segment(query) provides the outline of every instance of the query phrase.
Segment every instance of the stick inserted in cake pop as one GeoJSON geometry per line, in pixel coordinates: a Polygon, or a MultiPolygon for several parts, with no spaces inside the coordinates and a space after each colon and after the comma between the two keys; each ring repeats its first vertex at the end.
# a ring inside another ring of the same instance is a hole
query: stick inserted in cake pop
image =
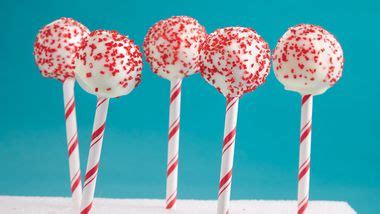
{"type": "Polygon", "coordinates": [[[151,27],[144,40],[144,52],[151,67],[154,73],[170,81],[170,97],[168,151],[167,158],[167,170],[166,199],[166,208],[170,209],[175,206],[177,197],[178,169],[179,134],[180,124],[181,87],[183,78],[198,72],[199,68],[199,50],[200,44],[204,41],[206,34],[204,27],[199,24],[195,19],[184,16],[176,16],[165,20],[161,20],[151,27]]]}
{"type": "Polygon", "coordinates": [[[98,97],[88,160],[83,191],[83,197],[81,205],[81,213],[84,214],[90,213],[93,205],[94,196],[104,133],[109,101],[110,98],[118,97],[129,94],[141,81],[142,57],[139,47],[134,44],[131,39],[114,31],[96,30],[84,39],[82,44],[78,52],[78,56],[76,60],[76,77],[79,84],[84,90],[98,97]]]}
{"type": "Polygon", "coordinates": [[[201,48],[201,73],[205,80],[212,85],[227,98],[227,102],[223,145],[222,150],[222,159],[219,184],[218,201],[218,205],[217,214],[223,214],[229,213],[230,207],[230,199],[235,142],[238,107],[239,98],[244,94],[253,91],[259,86],[264,83],[269,71],[270,63],[270,52],[268,44],[252,29],[240,27],[227,27],[229,28],[218,29],[207,37],[201,48]]]}
{"type": "Polygon", "coordinates": [[[63,90],[65,114],[67,142],[72,197],[75,208],[79,208],[81,202],[82,192],[79,153],[77,128],[75,104],[74,87],[75,83],[74,74],[74,59],[76,52],[80,45],[83,38],[89,34],[89,30],[80,23],[70,18],[61,18],[47,25],[40,30],[36,38],[34,49],[35,60],[43,76],[53,78],[59,80],[63,83],[63,90]]]}
{"type": "Polygon", "coordinates": [[[278,80],[284,85],[286,90],[294,91],[300,93],[302,97],[301,106],[301,127],[299,157],[298,190],[298,214],[308,213],[309,190],[310,172],[311,135],[312,119],[312,110],[313,96],[321,94],[334,85],[340,78],[342,74],[344,60],[342,48],[334,36],[324,29],[318,26],[307,24],[301,24],[289,29],[278,42],[273,54],[273,63],[275,74],[278,80]]]}

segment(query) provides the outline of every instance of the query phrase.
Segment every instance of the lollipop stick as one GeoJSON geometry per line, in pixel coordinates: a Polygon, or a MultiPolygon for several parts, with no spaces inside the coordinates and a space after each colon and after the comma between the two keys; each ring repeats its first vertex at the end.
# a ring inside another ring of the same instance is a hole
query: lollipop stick
{"type": "Polygon", "coordinates": [[[300,139],[299,162],[298,185],[298,214],[302,214],[307,213],[309,194],[310,169],[310,163],[311,141],[312,115],[312,107],[313,99],[312,95],[302,95],[301,118],[301,132],[300,139]]]}
{"type": "Polygon", "coordinates": [[[81,177],[80,168],[80,163],[78,143],[77,125],[76,118],[75,102],[74,91],[75,79],[71,78],[67,78],[63,83],[63,91],[65,110],[66,129],[67,141],[68,152],[69,164],[69,170],[70,174],[71,186],[72,197],[73,203],[76,208],[79,208],[80,206],[82,195],[81,177]]]}
{"type": "Polygon", "coordinates": [[[170,98],[169,126],[168,143],[167,169],[166,199],[166,209],[170,209],[175,207],[177,195],[178,171],[178,160],[179,140],[180,118],[181,91],[182,78],[175,80],[171,81],[170,98]]]}
{"type": "Polygon", "coordinates": [[[92,208],[95,190],[97,175],[101,152],[103,138],[109,102],[109,98],[98,98],[92,134],[89,155],[87,165],[87,167],[83,189],[83,197],[81,205],[81,214],[89,214],[92,208]]]}
{"type": "Polygon", "coordinates": [[[222,159],[220,177],[218,197],[218,205],[217,214],[227,214],[229,211],[230,197],[231,191],[232,175],[234,152],[235,142],[238,107],[239,98],[232,98],[227,101],[226,114],[225,121],[224,138],[222,154],[222,159]]]}

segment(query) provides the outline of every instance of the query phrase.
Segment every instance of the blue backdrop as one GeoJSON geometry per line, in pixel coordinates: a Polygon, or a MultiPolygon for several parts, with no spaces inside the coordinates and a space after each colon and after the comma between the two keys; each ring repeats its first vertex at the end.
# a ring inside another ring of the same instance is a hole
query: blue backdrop
{"type": "MultiPolygon", "coordinates": [[[[2,80],[0,87],[1,104],[0,143],[0,195],[24,195],[69,196],[67,156],[64,123],[62,88],[61,82],[42,78],[35,65],[32,53],[34,38],[40,27],[62,16],[75,18],[91,29],[114,29],[128,35],[140,45],[149,27],[159,20],[175,15],[187,15],[195,18],[206,27],[208,34],[220,27],[240,25],[254,28],[265,38],[273,49],[277,40],[290,26],[302,23],[312,23],[320,25],[336,35],[343,48],[346,61],[342,78],[336,86],[323,95],[315,97],[314,104],[311,180],[311,200],[346,200],[360,213],[377,213],[380,209],[380,152],[378,131],[380,122],[379,105],[380,90],[377,81],[380,77],[380,73],[377,66],[380,44],[378,36],[379,4],[374,1],[333,1],[329,0],[309,1],[254,1],[250,0],[234,1],[143,1],[133,0],[108,1],[92,0],[74,1],[26,0],[12,1],[0,1],[1,41],[0,61],[2,68],[0,72],[2,80]]],[[[164,198],[169,96],[169,82],[156,76],[145,62],[141,85],[131,94],[111,102],[104,143],[96,196],[101,197],[113,197],[164,198]]],[[[232,199],[296,199],[298,156],[300,98],[298,94],[285,91],[271,71],[266,84],[240,99],[232,199]]],[[[179,179],[179,198],[216,199],[224,120],[225,98],[198,75],[194,75],[183,81],[179,179]]],[[[77,86],[76,91],[82,170],[85,170],[96,99],[77,86]]]]}

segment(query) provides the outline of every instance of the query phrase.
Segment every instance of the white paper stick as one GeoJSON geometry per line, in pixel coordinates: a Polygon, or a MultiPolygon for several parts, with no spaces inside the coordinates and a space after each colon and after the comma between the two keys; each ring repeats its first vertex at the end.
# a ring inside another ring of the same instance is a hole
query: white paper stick
{"type": "Polygon", "coordinates": [[[222,157],[220,177],[218,197],[218,203],[217,214],[228,214],[229,210],[232,179],[232,173],[234,156],[234,152],[236,131],[236,127],[238,111],[238,106],[239,98],[235,98],[227,100],[226,115],[225,120],[224,139],[223,144],[222,157]]]}
{"type": "Polygon", "coordinates": [[[107,114],[109,102],[109,98],[98,98],[98,101],[95,115],[92,135],[88,160],[87,167],[83,189],[83,196],[81,206],[81,214],[86,214],[90,213],[92,208],[94,197],[99,164],[100,160],[102,145],[107,114]]]}
{"type": "Polygon", "coordinates": [[[310,176],[310,165],[311,143],[311,138],[312,118],[312,114],[313,96],[309,95],[302,96],[301,115],[301,129],[300,139],[299,162],[298,185],[298,214],[304,214],[308,213],[309,188],[310,176]]]}
{"type": "Polygon", "coordinates": [[[177,195],[178,173],[178,160],[179,142],[180,120],[181,91],[182,79],[178,79],[170,82],[171,86],[170,93],[170,99],[169,122],[168,147],[167,164],[167,172],[166,195],[166,209],[171,209],[175,207],[176,203],[177,195]]]}
{"type": "Polygon", "coordinates": [[[75,208],[79,209],[81,201],[82,195],[81,175],[80,166],[79,149],[78,142],[77,123],[76,118],[75,99],[74,92],[75,78],[67,78],[63,83],[63,91],[65,110],[66,131],[68,152],[69,163],[70,179],[70,183],[73,203],[75,208]]]}

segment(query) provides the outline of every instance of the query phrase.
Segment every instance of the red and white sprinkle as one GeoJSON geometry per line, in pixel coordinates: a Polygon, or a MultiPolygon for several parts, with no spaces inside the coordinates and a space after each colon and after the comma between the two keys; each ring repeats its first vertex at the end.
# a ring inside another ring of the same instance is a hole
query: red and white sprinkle
{"type": "Polygon", "coordinates": [[[83,39],[81,47],[79,49],[76,59],[76,78],[79,84],[88,92],[104,98],[110,98],[125,95],[131,92],[141,81],[142,61],[142,55],[137,45],[127,37],[115,31],[98,30],[91,32],[89,36],[83,39]]]}
{"type": "Polygon", "coordinates": [[[57,79],[63,82],[70,77],[74,77],[74,56],[80,45],[83,37],[89,35],[89,30],[80,23],[70,18],[61,18],[47,25],[40,30],[36,38],[34,46],[34,52],[35,60],[43,76],[57,79]]]}
{"type": "Polygon", "coordinates": [[[289,29],[278,42],[273,54],[273,63],[275,74],[279,81],[284,85],[287,90],[295,91],[304,95],[307,94],[315,95],[324,93],[329,88],[335,84],[341,78],[344,61],[342,48],[334,36],[323,28],[318,26],[307,24],[301,24],[289,29]]]}
{"type": "Polygon", "coordinates": [[[268,45],[261,36],[256,33],[253,29],[240,27],[227,27],[229,28],[218,29],[207,37],[201,48],[201,73],[204,78],[228,99],[241,96],[246,93],[254,90],[259,86],[264,83],[269,72],[270,64],[270,50],[268,45]]]}
{"type": "Polygon", "coordinates": [[[194,18],[183,16],[177,16],[164,20],[160,21],[150,28],[144,40],[143,48],[148,62],[151,66],[153,72],[164,78],[171,80],[186,77],[199,71],[199,49],[200,45],[205,39],[207,34],[203,26],[201,26],[194,18]]]}

